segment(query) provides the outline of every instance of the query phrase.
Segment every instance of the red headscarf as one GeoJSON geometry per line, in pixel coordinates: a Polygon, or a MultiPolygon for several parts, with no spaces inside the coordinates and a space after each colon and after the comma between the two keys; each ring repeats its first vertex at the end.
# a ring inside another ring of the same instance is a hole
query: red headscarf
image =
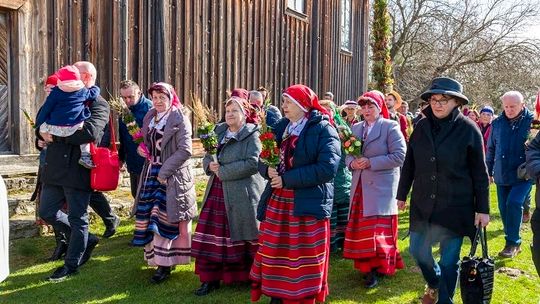
{"type": "Polygon", "coordinates": [[[163,93],[167,95],[171,101],[171,105],[177,107],[175,108],[180,108],[181,104],[179,99],[174,89],[170,84],[163,82],[159,82],[157,83],[153,83],[151,87],[148,90],[148,94],[151,96],[154,91],[157,91],[163,93]]]}
{"type": "Polygon", "coordinates": [[[231,93],[231,97],[238,97],[242,99],[248,100],[249,98],[249,93],[246,89],[240,88],[234,88],[231,93]]]}
{"type": "Polygon", "coordinates": [[[319,104],[318,98],[316,94],[308,87],[304,85],[300,84],[296,84],[289,87],[283,92],[283,96],[287,97],[293,101],[297,105],[308,115],[311,109],[315,109],[323,114],[327,115],[331,123],[333,124],[333,119],[328,111],[319,104]]]}
{"type": "Polygon", "coordinates": [[[384,94],[379,91],[375,90],[373,90],[365,93],[361,96],[360,96],[358,100],[358,104],[361,105],[366,103],[369,102],[377,106],[379,109],[381,113],[382,117],[387,119],[389,118],[389,114],[388,109],[385,103],[385,98],[384,94]]]}
{"type": "Polygon", "coordinates": [[[50,85],[57,86],[58,80],[58,76],[57,78],[56,74],[53,74],[49,76],[48,77],[45,82],[45,85],[50,85]]]}

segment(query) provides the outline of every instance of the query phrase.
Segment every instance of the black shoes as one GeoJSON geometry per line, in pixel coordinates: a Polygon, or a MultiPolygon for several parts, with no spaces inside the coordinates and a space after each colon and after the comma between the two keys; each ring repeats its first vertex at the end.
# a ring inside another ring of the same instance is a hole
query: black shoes
{"type": "Polygon", "coordinates": [[[364,286],[367,288],[373,288],[377,286],[379,282],[378,276],[376,271],[371,271],[371,272],[367,274],[364,280],[364,286]]]}
{"type": "Polygon", "coordinates": [[[271,304],[281,304],[283,303],[281,299],[275,298],[271,298],[270,302],[268,303],[271,304]]]}
{"type": "Polygon", "coordinates": [[[64,281],[66,279],[70,276],[73,275],[77,274],[79,272],[75,269],[76,270],[71,270],[65,266],[61,266],[54,271],[52,275],[47,278],[49,281],[58,282],[64,281]]]}
{"type": "Polygon", "coordinates": [[[105,230],[103,234],[103,238],[109,238],[113,236],[116,232],[116,228],[118,227],[120,223],[120,219],[119,217],[115,215],[113,220],[112,225],[108,225],[105,230]]]}
{"type": "Polygon", "coordinates": [[[83,254],[79,263],[79,267],[83,265],[90,259],[92,252],[99,242],[99,240],[96,236],[92,235],[89,234],[88,239],[87,246],[85,251],[83,254]]]}
{"type": "Polygon", "coordinates": [[[52,261],[61,260],[67,251],[68,246],[66,242],[63,240],[57,240],[55,249],[51,256],[48,259],[48,261],[52,261]]]}
{"type": "Polygon", "coordinates": [[[163,266],[158,266],[158,267],[154,275],[151,277],[150,282],[155,283],[159,283],[163,281],[169,277],[171,273],[171,267],[163,266]]]}
{"type": "Polygon", "coordinates": [[[213,281],[211,282],[203,282],[201,286],[195,291],[195,295],[200,296],[204,296],[219,288],[220,286],[220,282],[218,281],[213,281]]]}

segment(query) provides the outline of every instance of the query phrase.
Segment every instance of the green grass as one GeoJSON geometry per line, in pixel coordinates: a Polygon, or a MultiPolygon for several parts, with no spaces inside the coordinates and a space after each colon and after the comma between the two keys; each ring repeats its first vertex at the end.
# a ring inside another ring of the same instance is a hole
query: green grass
{"type": "MultiPolygon", "coordinates": [[[[198,277],[193,273],[194,264],[178,267],[172,274],[169,280],[159,285],[152,285],[148,280],[155,270],[147,267],[142,256],[142,249],[128,246],[133,230],[133,222],[125,220],[113,238],[101,240],[90,261],[80,269],[80,274],[60,283],[51,283],[44,280],[56,267],[61,266],[63,262],[44,262],[55,244],[52,237],[31,238],[13,241],[11,247],[11,268],[12,273],[4,283],[0,284],[0,303],[173,303],[249,303],[249,289],[247,285],[227,286],[205,297],[195,297],[192,292],[199,286],[198,277]]],[[[408,214],[400,214],[400,236],[399,247],[406,263],[406,269],[400,271],[393,277],[383,279],[377,288],[368,291],[362,287],[360,274],[352,268],[352,261],[343,259],[337,254],[331,256],[330,281],[330,295],[327,302],[343,304],[350,303],[418,303],[424,284],[422,277],[408,253],[408,240],[401,240],[406,234],[408,214]]],[[[523,252],[512,260],[502,260],[497,258],[496,268],[506,267],[519,269],[523,273],[514,279],[503,273],[496,273],[494,298],[492,303],[540,303],[540,280],[535,271],[529,248],[532,236],[528,223],[523,229],[523,252]]],[[[504,237],[496,203],[494,187],[491,189],[492,222],[489,227],[489,252],[494,257],[504,246],[504,237]]],[[[104,228],[97,223],[91,226],[91,231],[101,234],[104,228]]],[[[467,240],[461,253],[465,255],[471,245],[467,240]]],[[[204,184],[199,183],[197,189],[200,198],[204,189],[204,184]]],[[[455,298],[457,303],[461,303],[459,290],[455,298]]],[[[266,298],[260,303],[268,303],[266,298]]]]}

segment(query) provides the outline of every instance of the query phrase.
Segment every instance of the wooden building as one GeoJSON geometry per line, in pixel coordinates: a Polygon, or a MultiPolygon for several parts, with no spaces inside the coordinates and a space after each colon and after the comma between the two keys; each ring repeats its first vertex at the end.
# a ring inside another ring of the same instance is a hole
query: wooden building
{"type": "Polygon", "coordinates": [[[0,155],[22,155],[35,153],[32,130],[24,118],[21,108],[35,115],[44,98],[42,87],[46,77],[60,67],[81,60],[89,60],[97,66],[98,82],[104,97],[117,94],[119,82],[124,79],[134,79],[145,90],[153,81],[165,81],[174,85],[182,102],[189,104],[191,92],[221,113],[227,90],[238,87],[252,89],[262,85],[270,89],[276,105],[280,105],[280,91],[292,83],[305,83],[321,95],[326,91],[333,91],[338,103],[361,94],[367,85],[368,0],[13,0],[0,0],[0,155]]]}

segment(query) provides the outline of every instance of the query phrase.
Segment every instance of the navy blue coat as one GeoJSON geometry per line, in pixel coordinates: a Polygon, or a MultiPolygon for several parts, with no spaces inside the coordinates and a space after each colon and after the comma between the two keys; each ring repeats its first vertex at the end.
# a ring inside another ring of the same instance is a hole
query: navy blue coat
{"type": "Polygon", "coordinates": [[[99,87],[94,86],[88,89],[84,88],[74,92],[65,92],[56,87],[53,88],[38,113],[36,120],[36,127],[38,127],[45,122],[50,125],[61,126],[74,126],[90,117],[90,111],[86,105],[87,101],[96,99],[100,93],[99,87]]]}
{"type": "Polygon", "coordinates": [[[486,161],[489,175],[494,177],[494,182],[498,185],[512,185],[525,181],[517,178],[517,169],[519,165],[525,162],[525,145],[533,118],[532,112],[525,108],[520,118],[512,125],[505,114],[501,114],[498,118],[493,121],[491,132],[488,142],[486,161]]]}
{"type": "MultiPolygon", "coordinates": [[[[293,166],[282,175],[284,189],[294,189],[294,208],[293,215],[298,216],[313,216],[318,219],[329,218],[331,214],[334,189],[333,181],[338,168],[341,156],[341,146],[337,132],[330,123],[327,117],[322,115],[318,111],[313,110],[306,125],[300,134],[293,156],[293,166]]],[[[267,203],[272,193],[271,184],[268,182],[260,200],[257,212],[257,219],[264,220],[267,203]]],[[[279,146],[285,130],[290,121],[286,118],[282,118],[274,127],[274,132],[279,146]]],[[[260,162],[258,171],[268,180],[268,167],[260,162]]]]}
{"type": "MultiPolygon", "coordinates": [[[[126,163],[128,172],[132,174],[141,174],[145,159],[138,154],[137,151],[138,144],[134,142],[132,137],[129,133],[128,129],[125,123],[119,117],[119,139],[120,143],[119,156],[121,161],[126,163]]],[[[136,105],[129,107],[129,109],[133,115],[139,128],[142,128],[143,122],[143,118],[152,106],[152,102],[143,95],[142,95],[139,101],[136,105]]]]}

